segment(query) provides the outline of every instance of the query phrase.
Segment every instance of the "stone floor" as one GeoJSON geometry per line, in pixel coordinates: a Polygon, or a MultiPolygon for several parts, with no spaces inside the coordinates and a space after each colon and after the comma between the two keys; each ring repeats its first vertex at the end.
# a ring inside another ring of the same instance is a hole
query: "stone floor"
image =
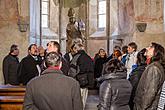
{"type": "Polygon", "coordinates": [[[99,99],[98,95],[89,95],[87,99],[85,110],[98,110],[97,107],[99,100],[99,99]]]}
{"type": "Polygon", "coordinates": [[[98,110],[97,107],[97,106],[99,102],[99,98],[98,91],[94,90],[89,90],[89,94],[87,100],[85,110],[98,110]]]}

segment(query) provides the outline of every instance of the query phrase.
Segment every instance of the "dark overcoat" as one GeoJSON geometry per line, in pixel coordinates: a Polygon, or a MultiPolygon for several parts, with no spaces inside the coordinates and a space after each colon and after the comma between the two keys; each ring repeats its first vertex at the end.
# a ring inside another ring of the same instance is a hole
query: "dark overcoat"
{"type": "Polygon", "coordinates": [[[19,61],[17,56],[13,56],[9,54],[9,55],[6,56],[3,61],[3,71],[4,79],[5,83],[4,81],[5,84],[18,85],[19,83],[18,84],[17,74],[17,70],[19,65],[19,61]]]}
{"type": "Polygon", "coordinates": [[[94,84],[94,64],[90,56],[88,55],[87,54],[84,50],[79,50],[77,54],[81,54],[80,55],[77,61],[77,65],[79,65],[79,67],[80,71],[79,71],[78,75],[81,74],[82,74],[86,73],[88,78],[89,83],[88,84],[87,86],[84,86],[88,88],[93,88],[94,84]]]}
{"type": "Polygon", "coordinates": [[[23,110],[65,110],[82,110],[82,102],[80,92],[80,87],[78,82],[74,79],[70,77],[64,75],[61,70],[55,70],[47,68],[42,74],[42,75],[33,79],[27,84],[25,97],[24,99],[23,110]]]}
{"type": "Polygon", "coordinates": [[[37,67],[37,65],[41,64],[37,62],[39,61],[37,61],[30,55],[29,55],[25,57],[21,60],[18,70],[18,77],[19,83],[23,83],[21,84],[26,85],[30,80],[36,76],[40,75],[39,74],[37,67]]]}

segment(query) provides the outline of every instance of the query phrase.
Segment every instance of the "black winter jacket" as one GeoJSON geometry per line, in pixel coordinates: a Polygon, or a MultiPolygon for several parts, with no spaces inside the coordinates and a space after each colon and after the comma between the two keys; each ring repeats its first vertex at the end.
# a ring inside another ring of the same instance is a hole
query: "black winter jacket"
{"type": "Polygon", "coordinates": [[[132,87],[132,91],[129,104],[130,105],[130,109],[133,110],[134,103],[133,102],[135,95],[136,90],[140,79],[143,72],[144,72],[146,65],[144,64],[145,65],[140,65],[135,69],[131,72],[129,80],[133,88],[132,87]]]}
{"type": "Polygon", "coordinates": [[[106,63],[107,59],[106,57],[102,58],[100,57],[96,59],[94,66],[94,78],[98,78],[102,75],[101,74],[103,68],[103,64],[106,63]]]}
{"type": "Polygon", "coordinates": [[[78,75],[81,74],[82,74],[86,73],[88,78],[89,83],[88,84],[86,87],[88,88],[92,88],[94,85],[94,64],[91,58],[90,59],[90,55],[89,57],[84,50],[80,50],[80,52],[79,50],[77,54],[81,54],[78,59],[77,61],[77,65],[79,65],[79,67],[80,71],[79,71],[78,75]]]}
{"type": "Polygon", "coordinates": [[[37,65],[41,64],[40,63],[34,59],[31,55],[28,55],[22,59],[19,65],[18,72],[18,79],[19,83],[23,83],[21,84],[25,85],[33,78],[39,75],[38,68],[37,70],[37,65]]]}
{"type": "Polygon", "coordinates": [[[6,56],[3,61],[3,71],[4,79],[5,83],[4,81],[5,84],[18,85],[19,84],[18,81],[17,76],[18,78],[17,74],[17,70],[19,65],[19,62],[18,57],[14,56],[9,54],[9,55],[6,56]]]}

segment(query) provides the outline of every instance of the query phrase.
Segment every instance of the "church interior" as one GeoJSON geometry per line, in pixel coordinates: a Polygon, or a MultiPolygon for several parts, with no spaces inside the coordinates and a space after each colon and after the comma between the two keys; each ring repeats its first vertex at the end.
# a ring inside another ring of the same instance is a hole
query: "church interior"
{"type": "MultiPolygon", "coordinates": [[[[117,45],[121,47],[131,42],[135,42],[138,46],[138,51],[146,47],[152,42],[156,42],[160,44],[165,47],[165,20],[164,16],[165,14],[164,10],[165,6],[164,0],[0,0],[0,48],[1,53],[0,57],[0,61],[1,65],[4,57],[9,53],[10,46],[13,44],[17,44],[20,50],[19,59],[20,60],[27,55],[27,49],[30,44],[34,43],[45,48],[48,42],[54,40],[59,42],[61,49],[62,54],[66,54],[67,44],[67,26],[70,17],[74,17],[77,22],[81,25],[82,29],[82,33],[84,38],[84,43],[86,52],[93,58],[100,48],[105,49],[109,56],[113,51],[113,47],[117,45]],[[69,9],[72,9],[72,11],[69,15],[69,9]]],[[[4,82],[2,70],[2,66],[0,66],[0,85],[4,82]]]]}

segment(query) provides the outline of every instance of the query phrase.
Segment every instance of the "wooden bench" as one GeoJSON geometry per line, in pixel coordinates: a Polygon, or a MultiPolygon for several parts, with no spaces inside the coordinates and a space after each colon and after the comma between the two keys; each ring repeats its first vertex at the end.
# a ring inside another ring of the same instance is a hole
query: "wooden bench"
{"type": "Polygon", "coordinates": [[[26,90],[24,86],[19,86],[5,85],[0,85],[0,96],[24,96],[25,94],[25,90],[26,90]]]}
{"type": "Polygon", "coordinates": [[[24,86],[20,86],[4,85],[0,85],[0,110],[22,110],[23,103],[25,92],[25,88],[24,86]]]}
{"type": "Polygon", "coordinates": [[[22,108],[23,104],[24,96],[0,96],[0,110],[22,110],[22,108]]]}

